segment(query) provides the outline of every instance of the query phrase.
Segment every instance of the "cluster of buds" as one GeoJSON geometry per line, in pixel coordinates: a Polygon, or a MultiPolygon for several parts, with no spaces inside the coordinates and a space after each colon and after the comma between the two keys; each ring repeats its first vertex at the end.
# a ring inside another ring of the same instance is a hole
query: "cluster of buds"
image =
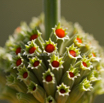
{"type": "Polygon", "coordinates": [[[41,16],[33,19],[29,26],[24,22],[15,30],[13,35],[9,37],[9,39],[6,43],[5,47],[0,49],[0,99],[6,99],[13,103],[92,103],[96,95],[103,94],[104,92],[104,82],[103,78],[104,64],[104,53],[103,49],[93,37],[87,33],[86,34],[78,23],[73,24],[62,19],[62,22],[57,24],[52,30],[49,40],[43,40],[45,34],[44,29],[44,23],[43,16],[41,16]]]}

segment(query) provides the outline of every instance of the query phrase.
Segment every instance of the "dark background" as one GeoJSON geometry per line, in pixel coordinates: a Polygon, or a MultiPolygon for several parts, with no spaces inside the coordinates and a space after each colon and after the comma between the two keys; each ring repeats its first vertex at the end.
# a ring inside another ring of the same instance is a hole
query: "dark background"
{"type": "MultiPolygon", "coordinates": [[[[97,40],[99,41],[100,45],[104,46],[104,11],[104,0],[60,0],[62,1],[61,5],[62,4],[61,8],[62,10],[62,16],[63,16],[69,21],[75,22],[79,22],[82,26],[86,32],[92,33],[97,40]]],[[[5,43],[8,38],[8,36],[12,34],[15,28],[18,27],[21,21],[25,21],[28,23],[30,22],[32,17],[35,16],[39,16],[39,15],[42,11],[43,7],[42,4],[43,0],[0,0],[0,46],[4,46],[5,43]]],[[[104,95],[100,96],[99,95],[95,101],[95,103],[104,103],[104,95]]],[[[0,103],[5,103],[2,101],[0,101],[0,103]]]]}

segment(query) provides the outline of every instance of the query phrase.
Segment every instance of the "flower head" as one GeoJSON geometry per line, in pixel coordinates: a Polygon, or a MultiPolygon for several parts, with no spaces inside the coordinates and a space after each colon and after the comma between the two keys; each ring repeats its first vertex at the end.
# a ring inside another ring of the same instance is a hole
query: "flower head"
{"type": "MultiPolygon", "coordinates": [[[[63,19],[62,18],[62,23],[58,23],[53,29],[52,27],[52,32],[48,40],[44,40],[42,36],[43,36],[44,32],[43,20],[43,16],[39,17],[41,18],[33,18],[33,19],[29,27],[26,23],[22,23],[21,26],[16,29],[13,36],[10,36],[8,42],[7,40],[5,48],[0,48],[0,88],[4,88],[0,90],[1,91],[0,98],[8,99],[13,103],[20,103],[21,101],[31,103],[69,103],[69,101],[72,103],[82,103],[81,98],[85,98],[87,94],[97,95],[100,94],[104,93],[104,89],[103,87],[104,83],[103,78],[104,78],[103,74],[104,68],[104,51],[100,45],[99,47],[99,45],[93,37],[83,31],[79,24],[75,23],[76,24],[69,23],[63,19]],[[65,29],[67,25],[68,29],[65,29]]],[[[84,102],[88,103],[88,101],[84,102]]],[[[93,97],[92,100],[94,99],[93,97]]]]}

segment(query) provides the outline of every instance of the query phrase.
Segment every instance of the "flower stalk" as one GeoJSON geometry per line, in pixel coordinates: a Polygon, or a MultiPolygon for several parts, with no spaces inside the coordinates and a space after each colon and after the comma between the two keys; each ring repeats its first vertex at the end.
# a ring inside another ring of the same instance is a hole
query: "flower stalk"
{"type": "Polygon", "coordinates": [[[45,20],[45,36],[47,37],[44,37],[48,40],[51,33],[51,29],[60,21],[60,0],[44,0],[44,6],[45,20]]]}

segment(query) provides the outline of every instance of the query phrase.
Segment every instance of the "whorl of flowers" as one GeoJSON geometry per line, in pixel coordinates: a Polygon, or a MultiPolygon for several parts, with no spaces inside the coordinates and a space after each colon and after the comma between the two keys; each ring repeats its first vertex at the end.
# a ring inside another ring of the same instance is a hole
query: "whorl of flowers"
{"type": "Polygon", "coordinates": [[[95,96],[104,93],[104,79],[102,74],[104,70],[104,56],[102,47],[98,43],[92,36],[87,33],[86,34],[78,23],[73,24],[62,19],[62,22],[57,24],[52,30],[49,40],[44,40],[44,35],[45,35],[43,22],[43,16],[36,18],[34,17],[31,22],[29,26],[24,22],[22,23],[20,27],[16,28],[13,35],[9,37],[9,39],[6,43],[5,47],[0,49],[0,99],[6,99],[13,103],[70,103],[92,103],[95,96]]]}

